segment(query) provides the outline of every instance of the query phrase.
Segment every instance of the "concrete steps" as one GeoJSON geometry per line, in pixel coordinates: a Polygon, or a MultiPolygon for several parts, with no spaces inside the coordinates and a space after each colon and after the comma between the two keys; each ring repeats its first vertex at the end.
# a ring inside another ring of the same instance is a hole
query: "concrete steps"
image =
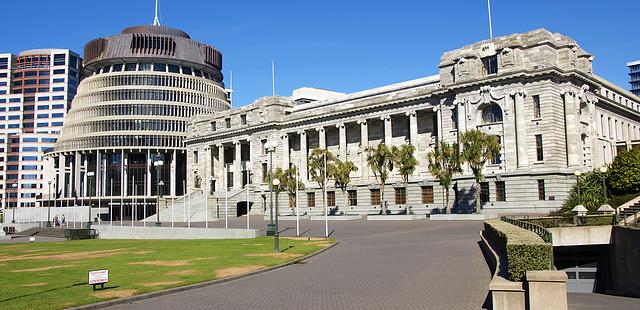
{"type": "MultiPolygon", "coordinates": [[[[169,200],[161,200],[160,213],[160,222],[171,222],[172,220],[176,222],[203,222],[205,219],[212,220],[225,217],[225,192],[218,192],[208,196],[208,205],[205,207],[205,198],[202,189],[191,193],[189,196],[185,195],[173,201],[169,200]]],[[[238,211],[237,204],[241,201],[245,201],[244,190],[228,191],[227,206],[228,217],[237,217],[238,211]]],[[[141,221],[149,222],[157,221],[157,216],[154,214],[141,221]]]]}
{"type": "Polygon", "coordinates": [[[65,238],[65,229],[63,228],[52,228],[35,227],[19,232],[15,235],[30,236],[48,237],[57,238],[65,238]]]}

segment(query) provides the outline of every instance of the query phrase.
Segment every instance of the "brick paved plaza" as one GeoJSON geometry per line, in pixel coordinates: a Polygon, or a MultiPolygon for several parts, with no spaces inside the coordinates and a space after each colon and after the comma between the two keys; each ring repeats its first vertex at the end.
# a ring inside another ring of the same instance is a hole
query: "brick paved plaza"
{"type": "MultiPolygon", "coordinates": [[[[477,243],[482,226],[481,222],[433,222],[424,220],[411,222],[331,222],[330,227],[335,229],[334,236],[340,243],[335,247],[300,264],[218,285],[168,295],[116,307],[114,309],[328,309],[480,309],[484,303],[491,275],[477,243]]],[[[311,236],[321,236],[324,232],[324,221],[302,221],[303,232],[311,228],[311,236]]],[[[295,221],[281,221],[281,227],[292,227],[285,235],[295,234],[295,221]]],[[[244,218],[231,222],[230,227],[244,227],[244,218]]],[[[256,217],[252,217],[252,225],[266,223],[256,217]]],[[[211,225],[224,226],[223,221],[211,225]]]]}

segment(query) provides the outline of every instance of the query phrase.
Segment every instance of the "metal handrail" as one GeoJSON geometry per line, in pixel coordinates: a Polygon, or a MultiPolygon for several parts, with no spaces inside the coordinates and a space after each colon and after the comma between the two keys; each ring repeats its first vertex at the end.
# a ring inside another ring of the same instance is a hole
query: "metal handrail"
{"type": "Polygon", "coordinates": [[[512,217],[502,216],[500,220],[512,224],[519,227],[533,232],[540,236],[545,242],[553,244],[553,238],[551,232],[545,228],[539,225],[524,221],[513,218],[512,217]]]}

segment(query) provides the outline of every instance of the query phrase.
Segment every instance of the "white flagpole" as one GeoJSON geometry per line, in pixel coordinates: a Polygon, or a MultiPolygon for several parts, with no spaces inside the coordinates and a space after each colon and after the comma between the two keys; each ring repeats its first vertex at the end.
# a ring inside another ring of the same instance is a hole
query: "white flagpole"
{"type": "Polygon", "coordinates": [[[204,170],[204,176],[205,180],[202,180],[205,182],[203,192],[204,190],[205,210],[205,228],[208,228],[208,185],[207,183],[209,182],[207,176],[206,162],[205,161],[204,170]]]}
{"type": "Polygon", "coordinates": [[[132,198],[131,217],[131,225],[133,228],[134,224],[134,214],[135,214],[134,210],[136,210],[136,190],[135,179],[135,175],[133,175],[132,178],[133,184],[133,188],[132,192],[133,196],[132,198]]]}
{"type": "Polygon", "coordinates": [[[493,38],[492,25],[491,8],[490,0],[487,0],[488,9],[489,25],[490,36],[491,40],[493,38]]]}
{"type": "Polygon", "coordinates": [[[228,228],[228,191],[226,185],[225,188],[225,228],[228,228]]]}
{"type": "Polygon", "coordinates": [[[328,214],[327,197],[327,193],[326,189],[327,185],[327,149],[325,149],[324,158],[324,181],[323,179],[324,187],[323,185],[324,195],[325,217],[325,237],[327,237],[327,239],[329,235],[328,222],[328,214]]]}
{"type": "Polygon", "coordinates": [[[299,199],[298,201],[299,195],[299,185],[298,187],[299,179],[299,175],[298,168],[297,166],[295,172],[296,192],[295,197],[296,201],[295,205],[296,211],[296,236],[300,236],[300,231],[299,212],[299,199]]]}
{"type": "Polygon", "coordinates": [[[250,208],[249,191],[250,177],[250,171],[249,166],[250,168],[250,163],[248,160],[245,164],[248,166],[245,169],[247,174],[246,181],[246,207],[247,225],[247,229],[250,229],[250,218],[249,214],[250,208]]]}
{"type": "Polygon", "coordinates": [[[276,96],[275,85],[275,62],[276,61],[272,60],[272,96],[276,96]]]}
{"type": "MultiPolygon", "coordinates": [[[[174,208],[175,204],[174,206],[175,197],[172,197],[172,203],[171,207],[172,209],[171,214],[172,222],[171,224],[173,228],[174,226],[174,208]]],[[[175,190],[174,191],[175,193],[175,190]]]]}
{"type": "Polygon", "coordinates": [[[190,229],[190,225],[191,207],[191,198],[190,191],[187,192],[188,204],[188,209],[187,216],[188,226],[190,229]]]}
{"type": "Polygon", "coordinates": [[[110,211],[110,226],[113,226],[113,178],[111,178],[111,182],[110,189],[111,187],[110,194],[110,207],[109,205],[110,211]]]}

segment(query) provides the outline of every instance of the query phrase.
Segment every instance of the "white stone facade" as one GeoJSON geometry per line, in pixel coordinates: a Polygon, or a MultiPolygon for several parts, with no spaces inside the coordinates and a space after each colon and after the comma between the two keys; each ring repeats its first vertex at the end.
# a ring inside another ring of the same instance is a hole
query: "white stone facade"
{"type": "MultiPolygon", "coordinates": [[[[455,143],[462,132],[476,128],[500,137],[502,149],[500,158],[487,165],[484,170],[486,186],[484,210],[491,213],[530,213],[547,212],[560,207],[575,179],[574,172],[597,168],[611,161],[619,148],[630,147],[640,141],[640,99],[592,73],[592,57],[570,38],[541,29],[480,42],[443,54],[437,75],[350,94],[338,94],[316,101],[297,101],[290,97],[264,97],[244,107],[195,118],[187,140],[188,186],[191,191],[207,187],[214,200],[224,196],[223,184],[227,182],[231,204],[243,209],[247,167],[252,172],[249,189],[252,213],[263,213],[268,202],[268,187],[264,179],[264,170],[269,168],[268,155],[262,150],[266,141],[278,142],[272,163],[274,167],[300,166],[301,171],[307,171],[307,160],[312,148],[326,147],[340,158],[353,161],[360,170],[353,173],[348,195],[330,186],[328,192],[335,192],[335,204],[342,210],[355,213],[376,213],[375,192],[378,187],[373,175],[366,164],[365,147],[383,142],[388,145],[414,144],[419,165],[406,188],[408,195],[406,203],[395,200],[405,186],[396,171],[383,194],[393,213],[410,205],[415,213],[429,213],[443,205],[444,194],[436,179],[428,173],[426,155],[440,140],[455,143]]],[[[451,194],[455,212],[470,212],[474,203],[473,176],[466,166],[463,173],[456,176],[451,194]]],[[[306,189],[300,194],[300,206],[307,212],[314,212],[309,204],[315,194],[315,209],[322,209],[322,195],[317,184],[302,172],[306,189]]],[[[281,193],[279,204],[283,213],[290,213],[286,193],[281,193]]]]}

